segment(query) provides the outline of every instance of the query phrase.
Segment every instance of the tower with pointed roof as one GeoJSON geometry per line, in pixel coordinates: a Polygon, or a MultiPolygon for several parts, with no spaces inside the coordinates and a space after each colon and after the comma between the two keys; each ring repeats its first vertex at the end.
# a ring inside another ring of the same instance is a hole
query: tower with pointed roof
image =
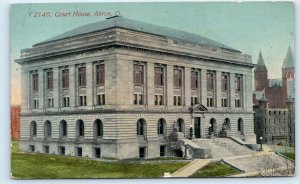
{"type": "Polygon", "coordinates": [[[294,94],[292,94],[293,89],[292,88],[294,87],[295,71],[295,61],[293,53],[291,48],[289,45],[288,51],[282,66],[282,74],[283,90],[284,96],[286,99],[293,98],[294,96],[294,94]]]}
{"type": "Polygon", "coordinates": [[[261,91],[266,87],[268,86],[268,71],[266,65],[265,65],[263,57],[261,52],[260,50],[258,61],[254,71],[255,83],[255,91],[261,91]]]}

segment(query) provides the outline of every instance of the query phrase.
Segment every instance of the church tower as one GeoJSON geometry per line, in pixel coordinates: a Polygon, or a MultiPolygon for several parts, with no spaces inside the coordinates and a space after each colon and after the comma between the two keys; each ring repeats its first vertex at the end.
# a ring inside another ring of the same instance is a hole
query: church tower
{"type": "Polygon", "coordinates": [[[262,91],[263,89],[268,87],[268,71],[263,59],[261,51],[260,50],[258,61],[256,66],[254,70],[255,84],[255,91],[262,91]]]}
{"type": "Polygon", "coordinates": [[[282,72],[283,90],[284,96],[286,99],[287,100],[289,98],[294,98],[295,76],[295,61],[293,53],[291,47],[290,48],[289,46],[288,51],[283,64],[282,67],[282,72]]]}

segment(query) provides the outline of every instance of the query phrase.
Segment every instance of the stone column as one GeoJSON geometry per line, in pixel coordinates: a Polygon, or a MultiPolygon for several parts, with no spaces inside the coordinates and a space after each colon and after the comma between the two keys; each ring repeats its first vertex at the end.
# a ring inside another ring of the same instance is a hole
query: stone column
{"type": "Polygon", "coordinates": [[[191,68],[185,67],[184,74],[184,93],[182,97],[183,98],[185,99],[185,104],[183,104],[187,107],[189,107],[191,104],[191,68]]]}
{"type": "Polygon", "coordinates": [[[76,92],[77,88],[76,90],[76,69],[75,65],[70,65],[69,68],[69,87],[70,103],[70,108],[74,109],[74,107],[75,107],[77,103],[76,92]]]}
{"type": "Polygon", "coordinates": [[[230,73],[230,80],[229,84],[230,86],[230,90],[229,98],[228,101],[229,99],[229,104],[231,108],[231,109],[235,108],[235,73],[230,73]]]}
{"type": "Polygon", "coordinates": [[[155,76],[154,69],[154,64],[152,63],[147,63],[147,72],[146,70],[147,81],[145,81],[147,86],[146,85],[147,93],[147,102],[146,102],[148,106],[149,108],[150,106],[150,108],[154,106],[154,76],[155,76]]]}
{"type": "Polygon", "coordinates": [[[201,104],[205,106],[207,106],[207,70],[203,69],[201,69],[201,80],[200,78],[201,82],[200,86],[201,94],[201,104]]]}
{"type": "Polygon", "coordinates": [[[167,91],[167,98],[166,96],[167,101],[167,105],[168,107],[166,108],[171,109],[169,108],[173,107],[173,65],[167,65],[167,85],[166,83],[167,91]]]}
{"type": "Polygon", "coordinates": [[[93,104],[93,64],[91,61],[90,63],[86,63],[86,88],[87,104],[87,108],[92,108],[93,104]]]}
{"type": "MultiPolygon", "coordinates": [[[[245,90],[249,89],[246,87],[247,75],[243,74],[242,77],[242,83],[241,87],[242,87],[240,95],[241,95],[241,108],[244,110],[248,109],[247,108],[247,99],[246,95],[248,94],[245,90]]],[[[250,84],[249,84],[247,85],[252,85],[250,84]]]]}
{"type": "Polygon", "coordinates": [[[44,95],[45,97],[44,91],[45,93],[45,88],[44,83],[47,82],[43,79],[45,79],[44,75],[44,71],[45,70],[42,69],[38,70],[38,85],[39,101],[39,108],[42,109],[44,108],[45,100],[44,95]]]}
{"type": "Polygon", "coordinates": [[[22,68],[21,71],[21,111],[24,112],[28,112],[30,105],[30,91],[31,89],[29,83],[30,79],[30,75],[27,69],[22,68]]]}
{"type": "Polygon", "coordinates": [[[53,70],[53,92],[54,104],[54,108],[59,108],[60,106],[59,101],[60,103],[60,98],[59,94],[60,92],[59,77],[59,69],[58,67],[54,67],[53,70]]]}
{"type": "Polygon", "coordinates": [[[216,83],[215,88],[216,86],[215,93],[215,100],[216,104],[215,104],[217,108],[217,109],[221,108],[221,73],[220,71],[216,71],[216,83]]]}

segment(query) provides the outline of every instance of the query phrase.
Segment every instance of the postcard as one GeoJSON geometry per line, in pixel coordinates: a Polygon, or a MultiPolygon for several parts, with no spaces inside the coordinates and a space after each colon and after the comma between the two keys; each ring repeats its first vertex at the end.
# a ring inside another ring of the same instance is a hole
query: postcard
{"type": "Polygon", "coordinates": [[[13,4],[10,9],[11,73],[11,162],[12,179],[99,178],[190,178],[295,176],[295,14],[293,2],[261,2],[185,2],[93,3],[13,4]]]}

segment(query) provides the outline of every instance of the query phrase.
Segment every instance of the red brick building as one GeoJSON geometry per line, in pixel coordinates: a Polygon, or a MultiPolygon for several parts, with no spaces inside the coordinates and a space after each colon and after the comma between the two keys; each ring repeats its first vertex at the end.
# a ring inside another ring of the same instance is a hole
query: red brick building
{"type": "Polygon", "coordinates": [[[20,134],[20,113],[21,107],[18,105],[13,105],[15,106],[11,106],[11,139],[14,140],[19,140],[20,134]]]}
{"type": "Polygon", "coordinates": [[[260,143],[295,146],[295,68],[293,52],[289,46],[288,51],[282,66],[282,73],[281,78],[273,79],[268,79],[268,71],[261,53],[259,55],[258,63],[254,70],[255,84],[255,89],[253,97],[254,108],[253,109],[255,113],[254,116],[254,124],[255,132],[257,136],[257,142],[260,143]]]}

